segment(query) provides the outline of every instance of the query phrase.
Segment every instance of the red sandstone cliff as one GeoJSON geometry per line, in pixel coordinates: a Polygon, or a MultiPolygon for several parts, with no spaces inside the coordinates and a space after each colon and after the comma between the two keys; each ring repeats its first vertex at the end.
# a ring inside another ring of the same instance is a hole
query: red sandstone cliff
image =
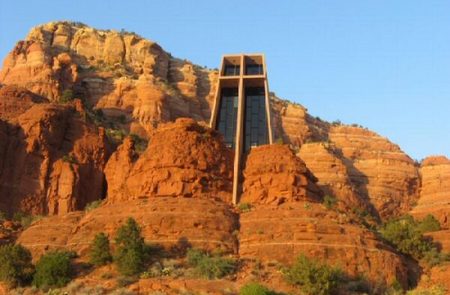
{"type": "MultiPolygon", "coordinates": [[[[352,274],[364,272],[374,279],[406,281],[406,267],[402,257],[351,218],[353,211],[369,212],[376,218],[385,220],[409,212],[419,218],[431,213],[439,219],[444,230],[430,234],[449,251],[449,161],[445,158],[428,158],[419,167],[395,144],[373,132],[359,127],[334,125],[311,116],[304,107],[272,97],[271,101],[276,138],[289,145],[264,146],[251,150],[244,170],[242,202],[253,206],[249,212],[241,213],[231,206],[232,153],[223,145],[219,134],[203,126],[209,117],[217,73],[172,56],[155,43],[130,33],[94,29],[81,24],[58,22],[34,27],[25,40],[19,42],[5,60],[0,73],[0,210],[12,213],[19,211],[53,215],[34,224],[20,235],[19,242],[31,248],[35,257],[50,249],[66,247],[85,255],[89,240],[99,231],[113,232],[131,215],[142,225],[146,240],[171,247],[187,242],[208,249],[222,249],[246,259],[260,258],[267,264],[277,261],[285,263],[300,252],[339,264],[352,274]],[[145,152],[137,153],[132,136],[127,138],[112,152],[105,133],[120,130],[150,139],[145,152]],[[339,213],[325,208],[320,202],[324,195],[336,196],[339,213]],[[89,213],[79,212],[88,203],[106,197],[103,205],[89,213]],[[64,104],[59,102],[69,89],[78,100],[64,104]],[[92,118],[96,110],[103,110],[102,118],[92,118]]],[[[270,281],[278,282],[280,278],[275,269],[270,275],[270,281]]]]}

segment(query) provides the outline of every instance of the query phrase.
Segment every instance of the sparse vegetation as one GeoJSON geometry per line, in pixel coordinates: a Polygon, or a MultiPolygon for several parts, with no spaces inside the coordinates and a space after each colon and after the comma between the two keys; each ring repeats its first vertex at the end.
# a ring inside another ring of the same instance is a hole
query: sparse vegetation
{"type": "Polygon", "coordinates": [[[33,215],[23,212],[16,212],[13,216],[12,220],[16,222],[20,223],[23,228],[27,228],[34,222],[41,219],[43,217],[40,215],[33,215]]]}
{"type": "Polygon", "coordinates": [[[67,89],[63,91],[60,97],[59,102],[64,104],[69,102],[73,100],[74,98],[74,94],[72,90],[71,89],[67,89]]]}
{"type": "Polygon", "coordinates": [[[84,210],[87,212],[88,212],[101,206],[101,205],[103,201],[101,200],[96,200],[92,202],[91,202],[86,205],[84,210]]]}
{"type": "Polygon", "coordinates": [[[254,283],[249,283],[241,287],[240,292],[239,290],[239,295],[272,295],[276,294],[275,292],[271,291],[266,287],[258,283],[256,283],[252,282],[254,283]]]}
{"type": "Polygon", "coordinates": [[[243,213],[251,211],[252,207],[253,206],[249,203],[239,203],[238,208],[240,211],[241,212],[243,213]]]}
{"type": "Polygon", "coordinates": [[[45,290],[52,287],[57,287],[59,288],[64,286],[70,282],[72,273],[71,264],[71,258],[73,257],[73,253],[64,251],[53,251],[45,254],[40,258],[36,265],[36,272],[33,279],[33,285],[41,289],[45,290]]]}
{"type": "Polygon", "coordinates": [[[130,134],[129,136],[131,137],[134,143],[134,146],[135,150],[138,154],[142,154],[146,149],[147,147],[148,141],[142,138],[135,134],[130,134]]]}
{"type": "Polygon", "coordinates": [[[30,251],[24,247],[19,244],[15,245],[11,244],[0,246],[0,280],[12,286],[28,284],[30,282],[34,271],[34,267],[32,264],[32,259],[30,251]]]}
{"type": "Polygon", "coordinates": [[[105,233],[101,232],[95,236],[90,249],[90,263],[91,263],[96,266],[100,266],[105,265],[111,262],[112,260],[112,256],[110,250],[110,244],[108,236],[105,233]]]}
{"type": "Polygon", "coordinates": [[[334,196],[326,195],[325,195],[323,199],[323,202],[324,206],[328,209],[332,209],[336,206],[337,202],[337,200],[334,196]]]}
{"type": "Polygon", "coordinates": [[[437,285],[439,286],[434,286],[426,289],[420,288],[422,289],[417,289],[406,292],[406,295],[446,295],[448,291],[445,287],[441,286],[437,285]]]}
{"type": "Polygon", "coordinates": [[[340,269],[323,264],[309,258],[302,254],[297,259],[294,265],[285,271],[285,279],[291,284],[300,288],[305,294],[324,295],[331,294],[339,286],[342,281],[342,272],[340,269]]]}
{"type": "Polygon", "coordinates": [[[439,221],[433,216],[434,215],[429,214],[427,216],[418,223],[418,230],[423,233],[431,232],[435,231],[439,231],[441,228],[439,221]]]}
{"type": "Polygon", "coordinates": [[[132,218],[128,218],[127,223],[118,229],[115,241],[117,248],[114,257],[114,261],[117,265],[119,272],[124,275],[129,276],[138,274],[144,270],[148,259],[148,249],[141,235],[141,230],[136,221],[132,218]]]}
{"type": "Polygon", "coordinates": [[[410,255],[416,259],[424,259],[424,261],[431,265],[435,265],[448,259],[448,255],[445,255],[439,252],[436,247],[429,238],[426,238],[423,234],[430,231],[434,231],[440,229],[439,223],[433,216],[428,216],[421,221],[416,221],[411,215],[407,215],[400,218],[392,220],[386,223],[379,231],[383,238],[395,246],[400,251],[406,254],[410,255]]]}
{"type": "Polygon", "coordinates": [[[236,260],[229,258],[224,258],[217,254],[213,255],[210,254],[198,249],[189,249],[187,252],[187,258],[188,264],[194,268],[198,276],[203,277],[209,279],[217,279],[222,278],[235,272],[237,268],[236,260]]]}
{"type": "Polygon", "coordinates": [[[2,211],[0,211],[0,222],[2,222],[6,220],[7,220],[7,218],[6,214],[2,211]]]}
{"type": "Polygon", "coordinates": [[[72,164],[77,164],[78,162],[74,155],[70,154],[67,154],[65,155],[61,158],[63,162],[66,162],[72,164]]]}

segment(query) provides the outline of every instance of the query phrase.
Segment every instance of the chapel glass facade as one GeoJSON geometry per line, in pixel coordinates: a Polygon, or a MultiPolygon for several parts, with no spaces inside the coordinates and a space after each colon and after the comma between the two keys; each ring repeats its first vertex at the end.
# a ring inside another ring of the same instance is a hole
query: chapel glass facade
{"type": "Polygon", "coordinates": [[[218,116],[218,130],[224,137],[225,144],[229,147],[234,148],[236,140],[237,111],[238,109],[238,88],[222,88],[221,93],[220,104],[218,116]]]}

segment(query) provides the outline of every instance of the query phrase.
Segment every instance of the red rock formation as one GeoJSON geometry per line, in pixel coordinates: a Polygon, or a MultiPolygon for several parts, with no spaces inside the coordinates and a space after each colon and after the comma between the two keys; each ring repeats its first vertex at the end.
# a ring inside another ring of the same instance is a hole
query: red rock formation
{"type": "Polygon", "coordinates": [[[364,199],[368,199],[383,219],[403,214],[409,211],[412,205],[418,199],[419,180],[419,176],[417,168],[411,158],[402,152],[398,146],[393,144],[386,139],[381,137],[373,132],[356,127],[342,126],[335,126],[330,129],[329,138],[336,148],[342,150],[343,162],[347,167],[350,179],[357,190],[359,195],[364,199]]]}
{"type": "MultiPolygon", "coordinates": [[[[0,137],[4,137],[0,144],[0,154],[3,158],[0,162],[0,209],[7,212],[24,211],[36,214],[60,214],[77,209],[81,209],[88,203],[102,197],[104,184],[103,170],[108,154],[103,132],[87,124],[77,112],[70,106],[46,104],[36,104],[30,107],[30,102],[25,100],[22,107],[20,97],[17,101],[17,110],[29,109],[19,116],[1,124],[0,137]]],[[[8,119],[8,116],[2,116],[0,119],[8,119]]]]}
{"type": "Polygon", "coordinates": [[[22,86],[53,101],[57,101],[65,90],[72,90],[77,96],[82,97],[92,106],[103,109],[105,115],[114,116],[125,115],[128,119],[127,125],[136,133],[150,132],[158,122],[174,120],[179,117],[189,116],[201,121],[209,117],[214,91],[217,72],[207,70],[188,62],[173,58],[154,42],[142,38],[134,33],[96,30],[79,23],[55,22],[33,28],[24,41],[20,41],[4,61],[3,68],[0,72],[0,82],[4,84],[22,86]]]}
{"type": "Polygon", "coordinates": [[[270,205],[257,205],[250,212],[242,213],[240,219],[239,252],[241,258],[257,259],[265,263],[274,263],[291,264],[298,255],[303,254],[338,266],[353,276],[359,273],[365,273],[370,281],[392,283],[397,278],[406,287],[407,275],[406,267],[399,255],[377,238],[375,234],[357,225],[348,223],[348,217],[338,214],[333,211],[325,209],[323,205],[311,202],[299,201],[300,202],[285,203],[280,206],[270,205]]]}
{"type": "Polygon", "coordinates": [[[338,150],[330,144],[322,142],[315,143],[306,143],[301,146],[298,155],[306,164],[306,165],[318,179],[318,185],[325,195],[336,198],[339,201],[337,205],[339,209],[348,212],[355,208],[365,211],[370,212],[370,207],[360,196],[352,184],[349,175],[348,169],[341,155],[338,150]]]}
{"type": "Polygon", "coordinates": [[[233,234],[237,227],[237,217],[225,203],[206,199],[161,197],[148,200],[136,200],[104,205],[87,213],[76,212],[60,216],[49,217],[36,222],[22,233],[17,242],[30,249],[35,260],[44,252],[54,249],[71,249],[80,254],[83,258],[87,258],[89,246],[95,235],[100,232],[106,232],[110,238],[114,237],[117,230],[130,217],[134,218],[142,228],[142,234],[147,242],[164,246],[168,248],[179,247],[190,245],[211,250],[221,249],[227,252],[235,252],[237,243],[236,239],[233,234]]]}
{"type": "Polygon", "coordinates": [[[0,87],[0,118],[10,121],[14,121],[23,113],[30,108],[36,103],[49,102],[44,98],[39,96],[29,91],[24,88],[20,88],[15,86],[7,86],[0,87]]]}
{"type": "Polygon", "coordinates": [[[245,180],[243,186],[243,191],[240,203],[263,204],[282,204],[280,203],[302,200],[307,200],[320,201],[320,192],[314,183],[317,179],[309,172],[302,160],[295,156],[293,152],[285,145],[268,145],[252,148],[247,158],[243,174],[245,180]]]}
{"type": "Polygon", "coordinates": [[[450,229],[450,160],[443,156],[438,157],[430,157],[423,160],[420,171],[422,182],[420,193],[420,197],[416,205],[411,212],[411,214],[418,218],[422,218],[429,214],[433,215],[440,221],[442,229],[450,229]]]}
{"type": "Polygon", "coordinates": [[[303,162],[298,158],[284,145],[274,145],[253,148],[248,157],[244,171],[243,194],[241,202],[250,202],[254,207],[250,212],[242,213],[240,219],[239,252],[241,258],[259,259],[266,262],[275,260],[284,264],[292,263],[294,258],[301,253],[336,264],[351,274],[366,273],[373,282],[380,280],[389,283],[396,278],[406,286],[407,272],[401,258],[391,249],[385,245],[372,233],[354,224],[350,224],[349,217],[326,209],[322,204],[316,203],[320,199],[314,178],[306,168],[303,162]]]}
{"type": "Polygon", "coordinates": [[[109,203],[145,197],[179,196],[186,197],[205,197],[221,199],[225,201],[231,201],[231,189],[232,165],[231,152],[224,147],[221,137],[217,132],[199,125],[192,119],[179,119],[174,123],[168,123],[159,127],[151,137],[148,147],[134,164],[133,160],[132,147],[128,141],[124,143],[112,157],[105,171],[108,183],[108,199],[109,203]]]}

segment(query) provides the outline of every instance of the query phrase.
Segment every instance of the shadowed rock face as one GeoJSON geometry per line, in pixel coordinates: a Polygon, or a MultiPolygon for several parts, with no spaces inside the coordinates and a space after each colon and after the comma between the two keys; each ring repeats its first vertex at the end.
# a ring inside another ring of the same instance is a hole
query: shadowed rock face
{"type": "Polygon", "coordinates": [[[54,105],[46,103],[32,103],[33,96],[26,92],[10,89],[5,97],[0,95],[0,101],[15,107],[17,117],[13,117],[8,114],[0,113],[0,210],[11,213],[19,211],[29,212],[35,214],[60,214],[83,208],[87,203],[103,197],[104,179],[103,170],[108,154],[103,131],[91,126],[83,121],[79,113],[71,106],[54,105]],[[15,104],[10,103],[12,99],[16,99],[15,104]]]}
{"type": "Polygon", "coordinates": [[[427,234],[434,239],[445,252],[450,252],[450,161],[448,158],[441,156],[435,156],[433,157],[429,157],[423,160],[420,171],[422,182],[420,193],[420,197],[416,205],[410,213],[416,218],[421,219],[430,214],[434,216],[441,224],[441,231],[434,232],[427,234]]]}

